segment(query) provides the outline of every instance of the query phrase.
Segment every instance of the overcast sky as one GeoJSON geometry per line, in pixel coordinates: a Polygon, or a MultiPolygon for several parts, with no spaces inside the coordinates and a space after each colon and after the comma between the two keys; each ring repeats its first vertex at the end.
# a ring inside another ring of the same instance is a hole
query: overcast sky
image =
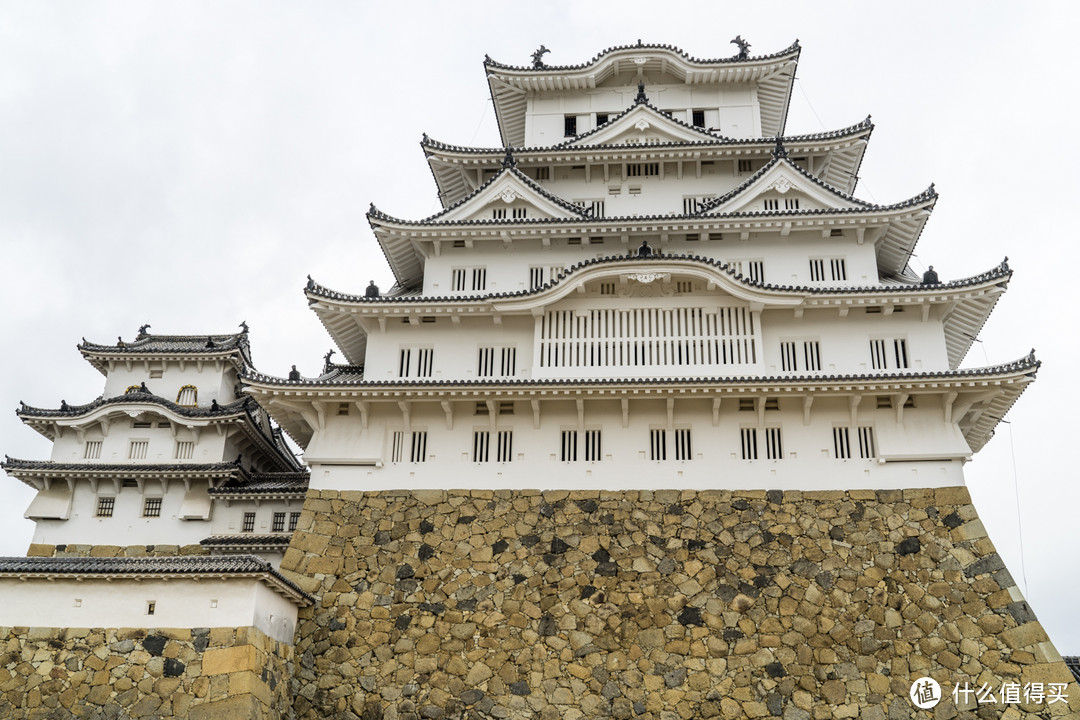
{"type": "MultiPolygon", "coordinates": [[[[0,453],[20,458],[47,459],[51,446],[12,413],[20,399],[39,406],[89,402],[100,394],[104,380],[74,349],[81,336],[99,343],[131,338],[143,322],[159,333],[225,333],[248,321],[257,368],[283,376],[291,364],[315,375],[332,343],[302,298],[306,274],[334,289],[361,293],[370,278],[387,289],[391,275],[364,217],[369,202],[398,217],[421,218],[438,208],[434,183],[418,145],[422,133],[455,144],[497,146],[499,139],[482,65],[485,53],[502,62],[525,64],[541,42],[551,49],[549,64],[583,63],[608,46],[638,41],[673,44],[698,57],[730,57],[736,33],[751,41],[753,55],[781,51],[798,38],[803,46],[787,129],[792,134],[838,129],[873,115],[875,128],[855,195],[881,204],[907,199],[935,182],[941,197],[916,250],[915,269],[933,264],[944,280],[975,275],[1009,257],[1015,279],[965,361],[967,367],[1011,361],[1036,348],[1044,367],[985,449],[967,467],[968,483],[991,537],[1062,654],[1080,654],[1075,598],[1080,597],[1080,568],[1073,550],[1080,500],[1076,451],[1079,414],[1068,404],[1078,355],[1072,281],[1080,254],[1070,213],[1077,206],[1076,141],[1069,129],[1078,115],[1073,29],[1080,14],[1075,3],[869,2],[507,2],[491,3],[186,2],[0,2],[0,258],[5,269],[0,314],[0,453]]],[[[33,493],[15,479],[0,477],[0,554],[25,554],[33,526],[21,516],[33,493]]]]}

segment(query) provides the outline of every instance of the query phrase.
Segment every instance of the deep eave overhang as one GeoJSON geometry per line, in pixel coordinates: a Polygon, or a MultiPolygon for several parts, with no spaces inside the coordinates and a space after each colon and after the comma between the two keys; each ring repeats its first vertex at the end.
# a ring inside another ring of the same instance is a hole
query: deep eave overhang
{"type": "Polygon", "coordinates": [[[89,342],[84,339],[76,347],[86,360],[103,374],[107,374],[111,364],[125,364],[128,368],[137,363],[163,362],[194,363],[220,362],[230,364],[239,371],[246,365],[251,365],[251,356],[246,331],[241,333],[221,335],[180,336],[140,334],[130,344],[119,340],[117,344],[107,345],[89,342]],[[210,342],[217,347],[204,347],[210,342]],[[191,347],[175,347],[186,344],[191,347]]]}
{"type": "MultiPolygon", "coordinates": [[[[566,144],[544,147],[511,148],[520,168],[547,167],[560,164],[603,163],[645,160],[704,162],[732,158],[756,158],[769,155],[775,146],[776,138],[744,139],[717,137],[696,142],[596,145],[566,144]]],[[[863,122],[833,132],[785,137],[781,140],[793,156],[808,154],[827,156],[814,174],[826,182],[849,193],[854,190],[858,173],[873,126],[868,116],[863,122]]],[[[506,148],[472,148],[452,145],[432,140],[425,135],[421,145],[438,188],[440,200],[445,208],[459,201],[480,185],[468,174],[497,168],[505,156],[506,148]]]]}
{"type": "Polygon", "coordinates": [[[693,58],[674,46],[645,44],[612,47],[600,53],[587,63],[571,66],[518,67],[500,64],[488,57],[484,63],[503,146],[524,146],[526,99],[530,93],[589,90],[626,68],[645,74],[662,73],[681,77],[687,84],[720,83],[757,83],[761,112],[762,135],[769,136],[783,134],[797,65],[801,49],[797,41],[788,48],[772,55],[744,58],[740,56],[715,59],[693,58]]]}
{"type": "Polygon", "coordinates": [[[979,275],[954,281],[927,285],[906,283],[868,286],[787,286],[753,282],[722,261],[695,255],[669,255],[645,257],[619,255],[587,260],[569,268],[563,276],[536,289],[471,296],[408,296],[371,298],[332,291],[311,281],[305,292],[309,304],[348,360],[355,365],[363,364],[368,331],[364,321],[386,323],[389,317],[406,318],[418,323],[422,316],[446,317],[487,316],[506,314],[532,314],[569,294],[586,283],[610,277],[643,272],[680,273],[697,276],[737,298],[765,309],[790,309],[799,314],[806,310],[831,308],[843,313],[852,308],[878,306],[887,314],[899,307],[920,307],[925,317],[932,305],[945,305],[943,320],[950,367],[957,368],[1013,274],[1007,262],[979,275]]]}
{"type": "Polygon", "coordinates": [[[366,416],[368,402],[403,402],[403,392],[407,402],[479,401],[484,399],[550,401],[582,398],[584,392],[591,399],[650,398],[709,398],[762,396],[775,397],[817,397],[888,394],[892,395],[935,394],[944,397],[946,420],[958,422],[973,451],[977,451],[990,439],[996,426],[1035,375],[1040,365],[1033,352],[1020,360],[992,367],[930,372],[833,375],[818,374],[721,377],[479,381],[366,381],[347,384],[286,380],[253,372],[245,377],[246,391],[256,397],[303,448],[311,439],[317,427],[306,408],[321,407],[326,403],[354,402],[366,416]]]}

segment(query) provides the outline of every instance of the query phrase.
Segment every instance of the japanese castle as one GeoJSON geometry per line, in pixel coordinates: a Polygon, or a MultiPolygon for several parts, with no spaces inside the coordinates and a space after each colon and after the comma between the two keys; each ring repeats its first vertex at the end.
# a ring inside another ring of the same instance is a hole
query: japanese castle
{"type": "MultiPolygon", "coordinates": [[[[106,678],[92,688],[53,673],[51,693],[31,690],[0,657],[0,715],[59,706],[148,702],[163,716],[426,718],[687,717],[884,717],[914,713],[906,688],[923,675],[945,687],[983,671],[1064,688],[1072,678],[992,547],[964,487],[963,467],[984,445],[1040,367],[1032,352],[993,367],[960,367],[1012,276],[1007,261],[951,279],[910,268],[911,256],[938,199],[933,185],[886,205],[858,198],[857,177],[873,128],[869,118],[832,132],[790,135],[786,125],[800,46],[759,57],[738,37],[734,56],[701,60],[667,44],[612,47],[579,65],[547,65],[543,46],[524,67],[484,60],[500,136],[498,147],[463,147],[424,136],[421,144],[443,209],[423,220],[396,218],[371,205],[368,220],[396,280],[386,291],[358,276],[352,288],[332,289],[309,277],[304,297],[337,346],[318,377],[262,372],[253,363],[247,332],[179,337],[148,332],[109,345],[83,341],[78,351],[106,377],[103,395],[90,403],[18,409],[22,421],[54,442],[50,461],[7,459],[2,468],[39,491],[25,515],[37,523],[30,557],[0,559],[1,625],[11,648],[49,639],[69,670],[95,645],[62,628],[100,628],[99,648],[129,636],[146,657],[117,660],[131,676],[176,678],[170,689],[106,678]],[[300,465],[281,433],[304,450],[300,465]]],[[[1059,713],[1043,695],[1026,698],[1025,713],[1059,713]]]]}

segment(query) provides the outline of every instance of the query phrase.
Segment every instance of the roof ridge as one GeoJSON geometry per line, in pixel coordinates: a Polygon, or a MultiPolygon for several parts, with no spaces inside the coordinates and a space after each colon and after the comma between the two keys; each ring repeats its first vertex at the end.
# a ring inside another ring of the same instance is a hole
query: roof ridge
{"type": "Polygon", "coordinates": [[[798,54],[802,50],[797,38],[789,47],[775,53],[756,56],[742,57],[741,53],[729,58],[697,58],[690,55],[677,46],[666,44],[643,43],[639,40],[636,45],[618,45],[610,47],[598,53],[589,61],[577,65],[541,66],[543,67],[517,66],[500,63],[485,54],[484,68],[518,71],[540,72],[553,72],[583,69],[595,64],[611,53],[629,50],[662,50],[674,53],[690,63],[699,64],[718,64],[751,63],[780,58],[793,53],[798,54]]]}

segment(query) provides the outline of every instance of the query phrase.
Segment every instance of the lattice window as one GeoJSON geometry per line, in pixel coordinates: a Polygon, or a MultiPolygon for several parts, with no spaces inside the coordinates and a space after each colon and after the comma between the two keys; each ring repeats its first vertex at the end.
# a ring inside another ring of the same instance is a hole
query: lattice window
{"type": "Polygon", "coordinates": [[[513,455],[513,434],[511,430],[501,430],[497,432],[497,462],[503,463],[512,461],[513,455]]]}
{"type": "Polygon", "coordinates": [[[873,339],[870,342],[872,369],[905,369],[909,367],[909,361],[906,340],[901,338],[892,339],[873,339]]]}
{"type": "Polygon", "coordinates": [[[839,459],[851,459],[850,432],[848,427],[833,427],[834,458],[839,459]]]}
{"type": "Polygon", "coordinates": [[[176,404],[183,407],[195,407],[197,404],[197,388],[193,385],[185,385],[180,388],[177,398],[176,404]]]}
{"type": "Polygon", "coordinates": [[[601,218],[605,217],[605,200],[590,200],[578,200],[574,202],[582,208],[594,218],[601,218]]]}
{"type": "Polygon", "coordinates": [[[782,435],[781,428],[765,428],[766,458],[772,460],[778,460],[783,459],[782,435]]]}
{"type": "Polygon", "coordinates": [[[549,281],[554,282],[561,278],[565,272],[565,267],[560,265],[561,266],[549,266],[549,281]]]}
{"type": "Polygon", "coordinates": [[[129,459],[137,460],[146,459],[148,448],[148,440],[131,440],[129,448],[129,459]]]}
{"type": "Polygon", "coordinates": [[[162,498],[158,497],[153,498],[145,498],[143,508],[143,517],[161,517],[162,502],[162,498]]]}
{"type": "Polygon", "coordinates": [[[691,429],[687,428],[675,429],[673,434],[675,449],[675,460],[687,461],[693,458],[691,429]]]}
{"type": "Polygon", "coordinates": [[[584,447],[584,459],[588,462],[598,462],[602,460],[602,443],[601,430],[597,429],[584,430],[585,449],[584,447]]]}
{"type": "Polygon", "coordinates": [[[843,258],[834,258],[830,260],[830,276],[833,281],[847,281],[846,264],[846,260],[843,258]]]}
{"type": "Polygon", "coordinates": [[[597,127],[606,124],[609,120],[609,113],[597,113],[596,118],[596,123],[597,127]]]}
{"type": "Polygon", "coordinates": [[[738,173],[747,173],[752,172],[752,161],[747,159],[739,159],[738,162],[738,173]]]}
{"type": "Polygon", "coordinates": [[[426,462],[427,457],[426,450],[428,435],[427,431],[412,431],[410,461],[414,463],[426,462]]]}
{"type": "Polygon", "coordinates": [[[546,181],[550,179],[550,168],[546,167],[539,167],[535,169],[535,179],[539,181],[546,181]]]}
{"type": "Polygon", "coordinates": [[[764,260],[737,260],[730,263],[736,272],[752,282],[760,284],[764,282],[764,260]]]}
{"type": "Polygon", "coordinates": [[[194,447],[195,443],[192,441],[176,441],[176,459],[181,460],[189,460],[193,458],[194,452],[194,447]]]}
{"type": "Polygon", "coordinates": [[[600,294],[606,296],[612,296],[616,295],[617,291],[617,286],[615,282],[604,282],[600,283],[599,290],[600,294]]]}
{"type": "Polygon", "coordinates": [[[781,365],[783,370],[792,372],[802,369],[808,371],[821,371],[820,342],[815,340],[809,340],[800,342],[794,341],[785,341],[780,343],[781,355],[781,365]]]}
{"type": "Polygon", "coordinates": [[[516,207],[512,209],[512,219],[525,219],[527,216],[527,207],[516,207]]]}
{"type": "Polygon", "coordinates": [[[667,459],[666,431],[663,429],[650,429],[650,442],[649,459],[655,461],[663,461],[667,459]]]}
{"type": "Polygon", "coordinates": [[[740,432],[741,438],[741,458],[744,460],[758,460],[758,455],[757,432],[756,428],[742,428],[740,432]]]}
{"type": "Polygon", "coordinates": [[[99,439],[98,441],[87,441],[84,450],[84,459],[100,459],[102,443],[99,439]]]}
{"type": "Polygon", "coordinates": [[[577,135],[577,115],[564,115],[564,137],[572,137],[577,135]]]}
{"type": "Polygon", "coordinates": [[[300,512],[291,512],[289,518],[289,523],[288,530],[291,532],[296,531],[300,517],[300,512]]]}
{"type": "Polygon", "coordinates": [[[493,219],[500,220],[506,219],[507,215],[507,211],[506,208],[492,208],[492,215],[493,219]]]}
{"type": "Polygon", "coordinates": [[[798,198],[784,198],[784,210],[796,210],[800,209],[800,203],[798,198]]]}
{"type": "Polygon", "coordinates": [[[483,347],[478,350],[477,377],[513,377],[516,373],[516,347],[483,347]]]}
{"type": "Polygon", "coordinates": [[[715,196],[709,195],[701,196],[688,196],[683,198],[683,214],[694,214],[710,203],[715,200],[715,196]]]}
{"type": "Polygon", "coordinates": [[[111,496],[102,496],[98,498],[96,512],[95,516],[101,518],[106,518],[113,517],[113,514],[115,506],[115,498],[111,496]]]}
{"type": "Polygon", "coordinates": [[[254,532],[255,527],[256,513],[254,512],[246,512],[245,511],[241,530],[245,533],[249,533],[254,532]]]}
{"type": "Polygon", "coordinates": [[[876,451],[873,428],[872,426],[859,426],[857,430],[859,446],[859,458],[868,459],[876,458],[876,451]]]}
{"type": "Polygon", "coordinates": [[[703,128],[705,127],[705,110],[692,110],[691,117],[692,126],[703,128]]]}
{"type": "Polygon", "coordinates": [[[272,532],[284,532],[285,526],[286,512],[276,512],[273,514],[272,527],[272,532]]]}
{"type": "Polygon", "coordinates": [[[778,211],[779,209],[780,203],[779,199],[764,199],[764,209],[767,211],[778,211]]]}
{"type": "Polygon", "coordinates": [[[472,462],[478,463],[483,462],[488,462],[490,457],[490,437],[491,433],[488,431],[474,431],[473,435],[472,456],[472,462]]]}
{"type": "Polygon", "coordinates": [[[544,282],[544,276],[545,268],[541,267],[529,267],[529,287],[534,290],[543,286],[544,282]]]}
{"type": "Polygon", "coordinates": [[[847,281],[846,262],[845,258],[812,258],[809,260],[811,281],[822,282],[827,280],[836,281],[847,281]]]}
{"type": "Polygon", "coordinates": [[[660,175],[660,163],[630,163],[626,165],[627,171],[627,177],[656,176],[660,175]]]}
{"type": "Polygon", "coordinates": [[[391,444],[391,463],[399,463],[402,461],[403,453],[404,437],[405,433],[402,431],[395,431],[392,433],[391,444]]]}
{"type": "Polygon", "coordinates": [[[580,312],[572,310],[550,310],[543,316],[541,329],[540,366],[550,368],[599,367],[651,368],[665,366],[691,366],[698,365],[743,366],[757,363],[758,328],[753,314],[747,307],[723,307],[713,310],[702,308],[671,308],[601,309],[580,312]]]}
{"type": "Polygon", "coordinates": [[[401,348],[399,352],[399,377],[404,378],[415,377],[420,378],[433,376],[433,348],[401,348]]]}
{"type": "Polygon", "coordinates": [[[578,453],[578,430],[563,430],[560,434],[560,460],[563,462],[576,462],[578,453]]]}

